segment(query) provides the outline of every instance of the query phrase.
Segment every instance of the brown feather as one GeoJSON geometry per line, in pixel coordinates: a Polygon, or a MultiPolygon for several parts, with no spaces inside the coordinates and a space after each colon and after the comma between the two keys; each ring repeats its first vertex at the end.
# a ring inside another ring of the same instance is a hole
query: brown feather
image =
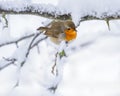
{"type": "Polygon", "coordinates": [[[39,27],[37,30],[47,31],[49,28],[45,27],[39,27]]]}

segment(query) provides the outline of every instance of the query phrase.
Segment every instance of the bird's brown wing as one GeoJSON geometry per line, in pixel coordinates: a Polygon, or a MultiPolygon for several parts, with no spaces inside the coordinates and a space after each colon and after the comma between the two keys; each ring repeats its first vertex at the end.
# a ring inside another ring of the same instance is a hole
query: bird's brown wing
{"type": "Polygon", "coordinates": [[[58,30],[54,29],[51,29],[47,30],[44,34],[50,37],[58,38],[59,32],[58,30]]]}
{"type": "Polygon", "coordinates": [[[53,21],[55,22],[51,22],[50,26],[46,27],[40,27],[36,30],[40,30],[46,32],[44,34],[50,37],[58,38],[59,36],[59,34],[64,33],[62,26],[63,26],[63,22],[59,21],[60,22],[57,21],[53,21]]]}

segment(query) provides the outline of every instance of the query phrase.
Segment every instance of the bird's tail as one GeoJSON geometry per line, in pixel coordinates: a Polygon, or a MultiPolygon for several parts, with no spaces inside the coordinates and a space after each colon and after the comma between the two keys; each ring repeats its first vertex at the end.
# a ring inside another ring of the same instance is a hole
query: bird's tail
{"type": "Polygon", "coordinates": [[[40,27],[36,30],[45,31],[46,31],[50,28],[44,27],[40,27]]]}

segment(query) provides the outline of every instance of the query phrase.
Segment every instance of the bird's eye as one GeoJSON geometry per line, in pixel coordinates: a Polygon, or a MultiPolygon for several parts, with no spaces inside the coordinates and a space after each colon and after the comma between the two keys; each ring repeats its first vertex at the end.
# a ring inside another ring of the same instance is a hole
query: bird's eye
{"type": "Polygon", "coordinates": [[[70,28],[66,29],[69,30],[70,30],[70,28]]]}

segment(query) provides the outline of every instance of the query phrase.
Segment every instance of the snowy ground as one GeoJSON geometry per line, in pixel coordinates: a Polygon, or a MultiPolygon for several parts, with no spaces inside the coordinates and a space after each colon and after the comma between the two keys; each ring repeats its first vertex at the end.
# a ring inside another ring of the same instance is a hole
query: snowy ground
{"type": "MultiPolygon", "coordinates": [[[[120,26],[120,22],[119,20],[115,21],[110,21],[110,26],[111,30],[109,31],[105,21],[99,21],[93,20],[95,21],[90,21],[82,22],[78,28],[77,27],[78,33],[78,35],[76,40],[70,43],[68,47],[75,47],[75,49],[71,51],[72,50],[68,50],[67,53],[68,57],[64,59],[66,63],[60,66],[63,66],[63,72],[60,74],[63,76],[57,77],[57,78],[50,73],[51,67],[53,63],[52,64],[53,61],[48,59],[53,58],[54,58],[54,54],[55,54],[53,46],[51,46],[49,40],[45,41],[42,41],[39,46],[40,48],[40,54],[37,53],[37,48],[34,48],[34,49],[30,55],[27,62],[21,70],[19,71],[18,67],[13,65],[10,66],[1,71],[0,72],[0,96],[120,96],[120,30],[119,32],[120,26]],[[56,94],[52,94],[51,92],[46,89],[55,84],[58,83],[59,81],[58,89],[56,90],[56,94]],[[13,86],[15,86],[17,79],[20,79],[20,86],[14,89],[13,90],[13,86]]],[[[42,22],[46,19],[40,17],[34,16],[30,16],[26,15],[28,16],[10,16],[9,19],[10,28],[9,29],[12,37],[19,37],[19,36],[28,32],[36,32],[36,28],[37,28],[42,25],[41,22],[42,22]]],[[[10,47],[12,51],[9,51],[9,46],[7,47],[0,48],[0,58],[4,57],[10,53],[9,57],[10,56],[14,54],[14,50],[16,50],[16,46],[14,45],[10,47]]],[[[45,1],[40,1],[48,3],[52,2],[51,4],[57,5],[57,1],[53,3],[54,0],[50,0],[49,2],[45,1]]],[[[40,0],[33,0],[35,4],[36,3],[40,0]]],[[[77,18],[74,18],[75,23],[76,22],[77,18]]],[[[61,4],[59,1],[59,6],[61,6],[62,1],[61,4]]],[[[106,5],[108,2],[108,0],[106,0],[106,5]]],[[[70,6],[73,2],[71,0],[70,6]]],[[[74,12],[73,17],[76,16],[74,12]]],[[[82,2],[83,4],[83,0],[79,0],[82,2]]],[[[92,0],[86,0],[89,2],[92,0]]],[[[95,3],[99,1],[100,0],[97,0],[95,3]]],[[[114,1],[114,0],[111,0],[111,2],[114,1]]],[[[66,2],[70,1],[66,0],[66,2]]],[[[119,2],[119,0],[115,0],[117,1],[119,2]]],[[[111,4],[113,3],[108,3],[111,4]]],[[[70,9],[73,10],[75,9],[70,9]]]]}

